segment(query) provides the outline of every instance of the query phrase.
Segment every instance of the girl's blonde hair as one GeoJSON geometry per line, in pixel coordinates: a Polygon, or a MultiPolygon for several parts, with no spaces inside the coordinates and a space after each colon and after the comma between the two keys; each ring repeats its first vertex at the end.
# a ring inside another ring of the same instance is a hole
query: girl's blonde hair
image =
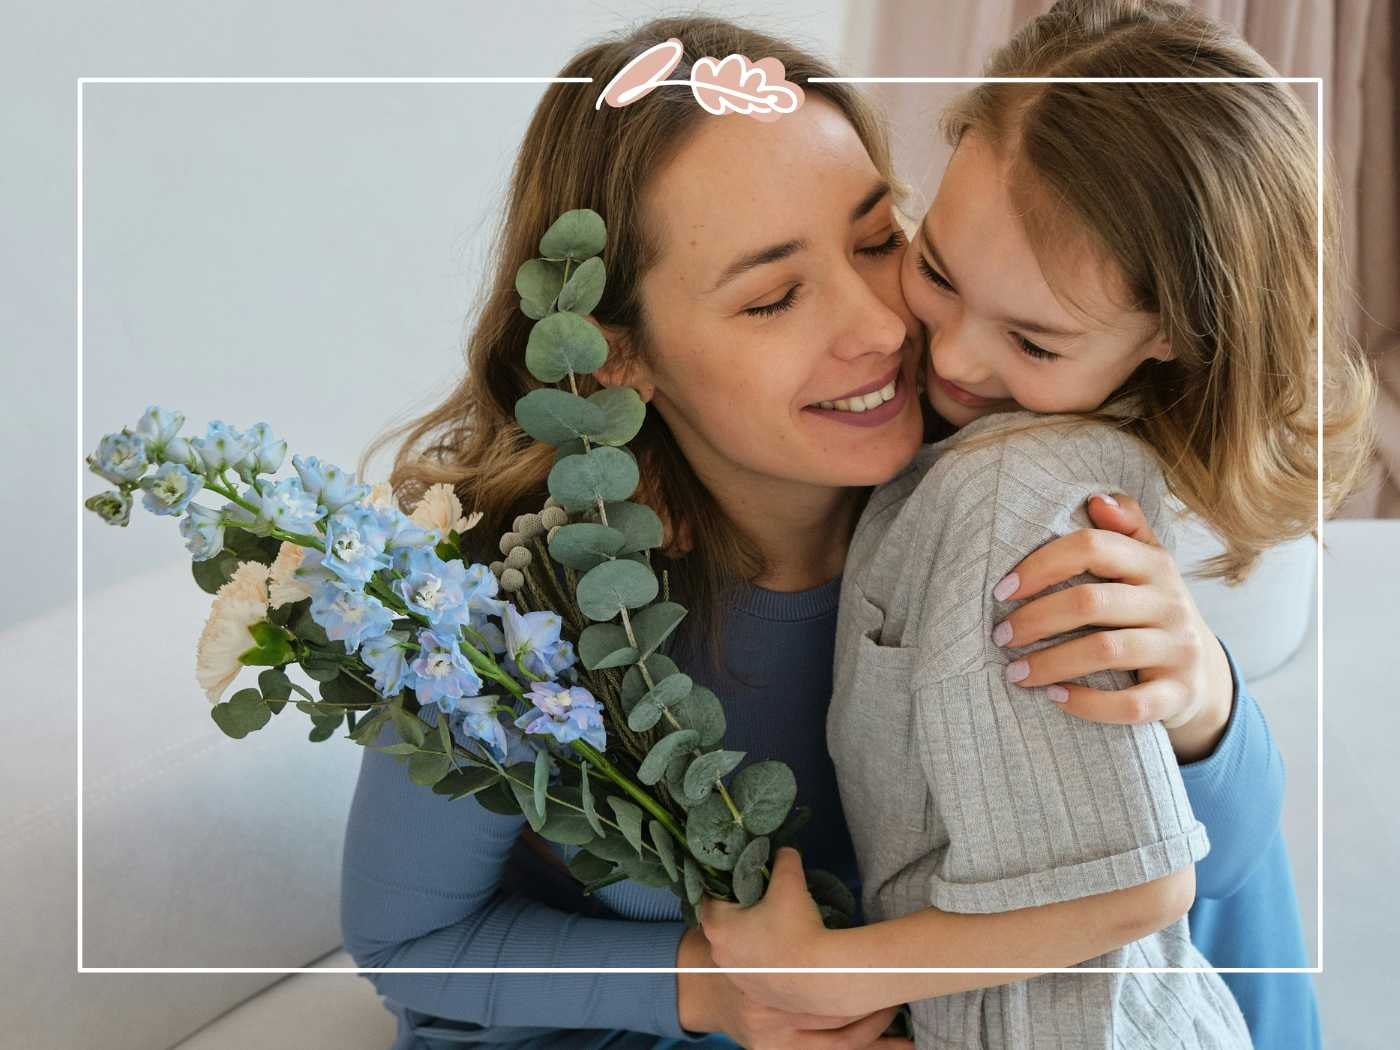
{"type": "MultiPolygon", "coordinates": [[[[377,436],[360,459],[360,474],[380,447],[401,441],[388,479],[400,504],[412,506],[432,483],[450,482],[466,509],[482,512],[482,521],[467,537],[474,560],[495,560],[494,542],[520,514],[539,510],[547,496],[546,479],[555,459],[552,447],[534,442],[514,422],[514,405],[538,383],[525,368],[526,342],[533,322],[521,312],[513,278],[524,261],[537,256],[541,236],[560,213],[586,207],[599,213],[607,224],[606,290],[593,315],[598,322],[627,331],[626,353],[644,357],[650,352],[639,285],[659,256],[654,209],[647,209],[646,186],[709,116],[685,89],[663,87],[622,109],[594,108],[598,93],[626,63],[653,45],[675,37],[684,45],[684,58],[668,79],[685,79],[697,58],[741,53],[755,60],[769,55],[782,62],[788,79],[838,108],[854,128],[880,175],[896,187],[884,125],[865,96],[843,84],[809,83],[809,78],[837,75],[827,63],[785,41],[712,17],[661,18],[582,50],[566,63],[559,76],[592,78],[592,85],[550,84],[533,113],[515,163],[483,302],[466,346],[466,374],[432,411],[377,436]]],[[[640,433],[629,445],[640,462],[645,490],[633,497],[656,508],[671,535],[684,538],[657,567],[667,569],[671,595],[691,606],[691,615],[708,624],[710,641],[718,641],[720,623],[714,613],[725,590],[760,576],[765,564],[757,547],[728,517],[689,464],[663,418],[651,410],[640,433]]],[[[589,377],[580,383],[580,394],[592,393],[599,385],[589,377]]]]}
{"type": "MultiPolygon", "coordinates": [[[[1008,163],[1010,186],[1034,250],[1054,288],[1065,243],[1087,243],[1119,270],[1132,308],[1158,314],[1175,359],[1145,362],[1108,403],[1133,406],[1130,416],[1090,414],[1130,430],[1156,451],[1173,494],[1218,531],[1226,548],[1201,573],[1241,581],[1264,549],[1316,530],[1319,444],[1324,452],[1323,511],[1329,515],[1358,482],[1373,447],[1374,377],[1345,326],[1336,190],[1329,171],[1323,176],[1322,238],[1326,262],[1318,304],[1318,156],[1313,121],[1286,84],[1122,83],[982,84],[954,101],[941,123],[951,145],[972,131],[992,144],[1008,163]],[[1317,424],[1319,334],[1322,345],[1324,420],[1320,441],[1317,424]]],[[[1061,0],[991,55],[985,75],[1004,77],[1257,77],[1278,75],[1254,50],[1219,24],[1167,0],[1061,0]]]]}

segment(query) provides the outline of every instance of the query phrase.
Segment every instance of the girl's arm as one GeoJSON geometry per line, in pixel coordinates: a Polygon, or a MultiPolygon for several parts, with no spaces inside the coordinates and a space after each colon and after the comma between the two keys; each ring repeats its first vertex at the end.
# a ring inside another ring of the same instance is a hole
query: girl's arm
{"type": "MultiPolygon", "coordinates": [[[[648,922],[594,918],[570,913],[513,893],[502,885],[506,859],[525,821],[491,813],[473,799],[452,801],[410,781],[406,766],[389,754],[365,749],[347,827],[341,879],[341,922],[345,946],[358,967],[557,967],[561,966],[674,967],[684,926],[679,922],[648,922]]],[[[365,973],[381,995],[430,1022],[434,1017],[489,1026],[630,1029],[683,1039],[677,1019],[677,988],[674,974],[613,974],[397,973],[365,973]]],[[[392,728],[387,725],[376,745],[393,743],[392,728]]]]}

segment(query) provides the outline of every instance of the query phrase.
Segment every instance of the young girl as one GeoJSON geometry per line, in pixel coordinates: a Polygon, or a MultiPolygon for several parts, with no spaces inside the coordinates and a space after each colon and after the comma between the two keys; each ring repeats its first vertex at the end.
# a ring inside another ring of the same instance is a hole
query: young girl
{"type": "MultiPolygon", "coordinates": [[[[1157,887],[1151,933],[1084,964],[1089,967],[1209,967],[1187,936],[1193,865],[1210,847],[1188,801],[1162,725],[1103,726],[1072,718],[1056,704],[1093,702],[1101,690],[1130,690],[1144,706],[1160,701],[1161,682],[1115,670],[1031,690],[1024,654],[1043,647],[1013,615],[1022,581],[1010,572],[1028,551],[1083,525],[1083,500],[1109,490],[1132,494],[1167,546],[1178,502],[1213,526],[1226,545],[1211,572],[1239,581],[1267,546],[1311,531],[1317,509],[1317,174],[1310,116],[1283,84],[982,84],[951,107],[943,125],[956,149],[934,204],[911,241],[901,276],[908,304],[927,327],[926,389],[931,406],[958,432],[924,450],[903,475],[876,490],[857,525],[843,579],[828,739],[861,871],[866,921],[877,924],[930,907],[953,913],[1005,913],[1147,884],[1157,887]]],[[[985,989],[956,990],[913,1004],[918,1047],[1248,1047],[1245,1020],[1217,973],[1045,975],[985,989]]],[[[992,57],[989,77],[1276,76],[1246,45],[1177,4],[1081,1],[1059,3],[992,57]]],[[[1367,450],[1371,379],[1341,333],[1330,200],[1323,347],[1327,357],[1324,512],[1352,487],[1367,450]]],[[[720,966],[764,966],[753,927],[729,927],[732,909],[707,905],[702,917],[720,966]]],[[[1118,668],[1148,668],[1168,656],[1129,618],[1087,644],[1118,668]]],[[[886,935],[876,956],[842,958],[842,965],[921,965],[886,935]]],[[[747,990],[794,1009],[805,1002],[757,979],[734,977],[747,990]]],[[[791,910],[766,916],[770,939],[812,920],[791,910]]],[[[1104,596],[1115,583],[1069,591],[1076,601],[1104,596]]],[[[780,856],[776,874],[789,886],[793,861],[780,856]]]]}

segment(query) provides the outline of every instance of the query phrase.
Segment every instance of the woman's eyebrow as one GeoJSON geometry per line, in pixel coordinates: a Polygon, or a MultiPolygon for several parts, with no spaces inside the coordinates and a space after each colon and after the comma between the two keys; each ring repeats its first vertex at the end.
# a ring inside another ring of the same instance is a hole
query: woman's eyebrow
{"type": "MultiPolygon", "coordinates": [[[[782,260],[808,247],[806,239],[795,239],[766,247],[739,257],[724,270],[715,284],[705,294],[712,294],[737,277],[759,266],[782,260]]],[[[850,214],[850,221],[854,223],[869,214],[890,191],[890,186],[885,180],[879,180],[854,207],[850,214]]]]}

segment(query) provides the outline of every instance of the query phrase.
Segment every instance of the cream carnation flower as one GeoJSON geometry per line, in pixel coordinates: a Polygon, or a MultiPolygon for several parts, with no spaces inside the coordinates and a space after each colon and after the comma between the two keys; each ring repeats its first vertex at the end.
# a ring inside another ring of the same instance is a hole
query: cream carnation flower
{"type": "Polygon", "coordinates": [[[240,563],[230,579],[215,595],[209,618],[197,643],[196,677],[212,703],[220,702],[222,694],[244,667],[237,657],[255,645],[248,628],[266,618],[268,610],[268,567],[255,561],[240,563]]]}
{"type": "Polygon", "coordinates": [[[297,602],[311,597],[312,591],[293,572],[302,564],[306,549],[298,545],[284,541],[281,545],[277,556],[270,569],[269,584],[270,607],[275,609],[283,605],[297,602]]]}
{"type": "Polygon", "coordinates": [[[396,506],[392,486],[387,482],[381,482],[373,485],[366,501],[371,506],[387,508],[392,508],[396,506]]]}
{"type": "Polygon", "coordinates": [[[466,532],[478,523],[483,515],[479,512],[473,513],[470,518],[462,517],[462,506],[451,485],[447,483],[438,483],[429,487],[410,516],[415,523],[426,529],[436,529],[444,539],[453,528],[460,533],[466,532]]]}

